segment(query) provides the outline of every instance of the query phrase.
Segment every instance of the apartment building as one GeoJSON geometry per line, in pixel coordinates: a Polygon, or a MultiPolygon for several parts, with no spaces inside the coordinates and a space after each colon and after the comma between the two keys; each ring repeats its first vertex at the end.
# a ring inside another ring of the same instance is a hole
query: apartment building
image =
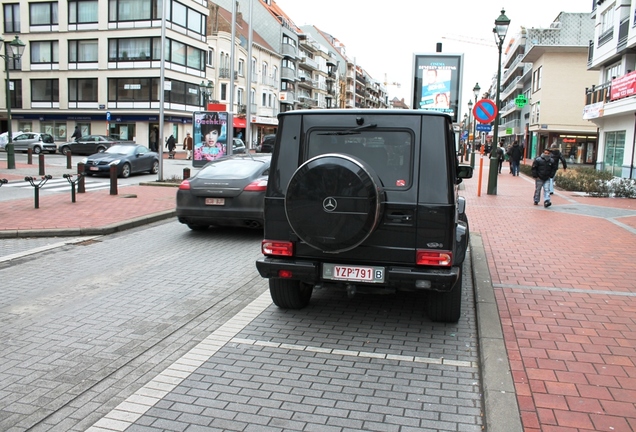
{"type": "Polygon", "coordinates": [[[636,120],[636,4],[630,0],[598,0],[593,2],[591,16],[595,26],[593,36],[589,41],[587,69],[595,73],[594,79],[589,80],[585,90],[585,107],[583,118],[598,128],[599,143],[596,164],[597,169],[611,172],[614,176],[626,178],[636,178],[635,160],[636,120]]]}
{"type": "MultiPolygon", "coordinates": [[[[164,32],[161,1],[155,0],[61,0],[47,2],[12,3],[3,5],[5,50],[15,34],[27,45],[23,58],[8,61],[11,87],[12,129],[47,132],[54,136],[57,142],[67,141],[68,132],[79,126],[83,134],[105,134],[148,144],[151,130],[159,126],[161,108],[164,114],[164,129],[160,132],[164,138],[172,134],[180,141],[191,128],[192,112],[204,110],[209,102],[221,103],[234,113],[234,136],[251,136],[256,142],[263,136],[276,131],[278,113],[294,109],[345,107],[384,107],[388,105],[386,89],[338,50],[336,38],[325,38],[321,32],[303,32],[273,1],[238,1],[233,66],[229,63],[232,50],[232,0],[167,0],[164,32]],[[164,74],[163,106],[161,104],[161,78],[164,74]],[[251,18],[254,27],[251,32],[246,18],[251,18]]],[[[6,103],[6,97],[0,101],[0,129],[7,130],[6,103]]]]}
{"type": "Polygon", "coordinates": [[[524,145],[528,157],[538,156],[544,148],[556,144],[565,155],[569,156],[572,163],[594,164],[597,153],[597,137],[596,128],[581,117],[585,102],[576,96],[585,89],[588,81],[595,76],[586,69],[588,38],[593,34],[593,24],[588,13],[569,13],[561,12],[548,28],[524,28],[510,40],[502,66],[500,121],[498,135],[508,143],[517,140],[524,145]]]}
{"type": "MultiPolygon", "coordinates": [[[[162,35],[162,3],[157,0],[58,0],[60,1],[7,3],[3,4],[5,50],[15,34],[27,45],[24,54],[19,60],[12,59],[8,62],[11,86],[10,95],[14,130],[42,131],[52,134],[58,142],[66,141],[77,124],[83,134],[109,134],[147,144],[151,128],[159,125],[161,56],[165,73],[164,125],[163,136],[174,134],[177,138],[192,120],[192,113],[203,106],[199,86],[206,77],[206,24],[208,9],[204,0],[168,1],[165,31],[162,35]]],[[[6,129],[6,116],[2,126],[6,129]]],[[[3,97],[0,104],[6,104],[3,97]]]]}

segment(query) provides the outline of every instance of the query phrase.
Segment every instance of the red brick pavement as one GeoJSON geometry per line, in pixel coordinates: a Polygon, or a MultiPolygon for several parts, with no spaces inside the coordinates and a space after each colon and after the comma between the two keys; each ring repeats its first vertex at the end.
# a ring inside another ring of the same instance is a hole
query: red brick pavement
{"type": "Polygon", "coordinates": [[[7,201],[0,201],[0,231],[7,230],[26,230],[88,228],[99,228],[108,226],[116,223],[175,209],[176,205],[176,187],[165,187],[135,185],[118,187],[118,195],[110,195],[109,189],[93,191],[76,195],[76,203],[71,203],[71,193],[58,193],[39,196],[39,208],[35,210],[33,198],[7,201]]]}
{"type": "MultiPolygon", "coordinates": [[[[471,230],[482,235],[491,273],[525,431],[635,431],[636,424],[636,235],[607,219],[563,213],[554,210],[561,205],[582,204],[636,210],[636,200],[582,197],[570,192],[557,191],[552,198],[553,206],[549,209],[533,205],[534,181],[526,176],[512,177],[506,166],[498,177],[497,195],[487,195],[488,160],[484,159],[481,197],[477,196],[478,169],[473,179],[464,182],[471,230]]],[[[627,226],[636,227],[636,215],[616,219],[627,226]]]]}

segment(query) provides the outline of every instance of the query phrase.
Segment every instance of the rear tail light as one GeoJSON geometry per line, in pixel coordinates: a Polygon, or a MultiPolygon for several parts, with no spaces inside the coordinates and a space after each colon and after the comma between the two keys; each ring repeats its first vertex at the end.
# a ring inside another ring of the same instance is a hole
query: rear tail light
{"type": "Polygon", "coordinates": [[[432,250],[416,250],[416,265],[436,266],[440,266],[449,267],[452,265],[452,252],[448,251],[432,250]]]}
{"type": "Polygon", "coordinates": [[[179,186],[179,189],[182,190],[190,190],[190,182],[187,180],[183,180],[179,186]]]}
{"type": "Polygon", "coordinates": [[[266,191],[267,185],[267,179],[260,179],[262,180],[257,180],[252,182],[245,187],[243,191],[251,191],[262,192],[266,191]]]}
{"type": "Polygon", "coordinates": [[[279,241],[263,240],[261,250],[264,255],[277,256],[293,256],[293,242],[279,241]]]}

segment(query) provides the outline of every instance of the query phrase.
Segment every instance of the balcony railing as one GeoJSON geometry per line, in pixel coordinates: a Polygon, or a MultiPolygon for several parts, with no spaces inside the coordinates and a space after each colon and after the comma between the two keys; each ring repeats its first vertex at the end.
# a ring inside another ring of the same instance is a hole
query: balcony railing
{"type": "Polygon", "coordinates": [[[294,45],[283,43],[281,49],[281,54],[285,55],[286,56],[296,57],[297,53],[297,49],[294,45]]]}
{"type": "Polygon", "coordinates": [[[611,99],[611,81],[598,85],[594,85],[590,88],[586,88],[585,93],[585,105],[590,105],[594,103],[601,102],[609,102],[611,99]]]}

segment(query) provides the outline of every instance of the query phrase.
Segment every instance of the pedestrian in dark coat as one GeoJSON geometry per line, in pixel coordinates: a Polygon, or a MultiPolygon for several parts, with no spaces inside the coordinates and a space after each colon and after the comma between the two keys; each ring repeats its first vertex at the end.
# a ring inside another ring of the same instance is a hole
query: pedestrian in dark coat
{"type": "Polygon", "coordinates": [[[71,137],[76,142],[80,140],[82,136],[80,131],[79,126],[75,126],[75,129],[71,137]]]}
{"type": "Polygon", "coordinates": [[[551,178],[549,187],[551,196],[554,192],[554,177],[558,169],[559,161],[563,164],[564,172],[567,168],[567,164],[565,159],[563,155],[555,142],[551,146],[550,151],[553,159],[554,159],[556,167],[555,170],[555,174],[551,178]]]}
{"type": "Polygon", "coordinates": [[[551,205],[549,189],[549,182],[556,172],[556,163],[551,155],[550,149],[546,148],[541,156],[537,157],[533,162],[532,167],[532,176],[535,180],[534,206],[539,204],[540,200],[541,188],[544,192],[544,207],[550,207],[551,205]]]}
{"type": "Polygon", "coordinates": [[[511,172],[513,176],[519,176],[519,168],[520,162],[523,157],[523,150],[519,143],[515,140],[510,148],[509,147],[508,153],[511,165],[511,172]]]}
{"type": "Polygon", "coordinates": [[[176,142],[174,137],[175,136],[171,134],[166,143],[166,147],[168,148],[169,154],[169,159],[174,159],[175,154],[176,142]]]}

